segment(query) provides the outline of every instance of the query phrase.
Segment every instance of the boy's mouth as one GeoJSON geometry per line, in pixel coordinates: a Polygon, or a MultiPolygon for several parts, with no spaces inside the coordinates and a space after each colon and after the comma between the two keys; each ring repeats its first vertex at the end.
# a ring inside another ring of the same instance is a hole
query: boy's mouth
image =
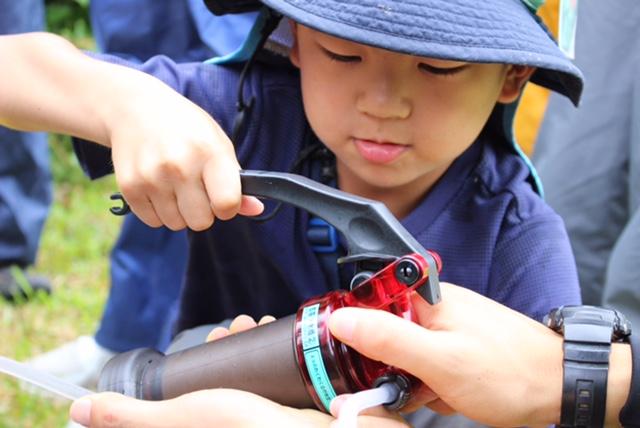
{"type": "Polygon", "coordinates": [[[366,160],[373,163],[382,164],[387,164],[394,161],[410,147],[406,145],[364,139],[354,138],[354,142],[357,149],[361,156],[366,160]]]}

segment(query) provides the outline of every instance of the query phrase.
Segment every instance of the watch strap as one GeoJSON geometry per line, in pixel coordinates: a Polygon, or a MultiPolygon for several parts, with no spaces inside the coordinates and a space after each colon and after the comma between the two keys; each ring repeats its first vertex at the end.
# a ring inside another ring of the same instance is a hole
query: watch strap
{"type": "Polygon", "coordinates": [[[619,421],[624,428],[640,428],[640,335],[631,334],[630,341],[632,360],[632,372],[629,395],[628,398],[619,415],[619,421]]]}
{"type": "MultiPolygon", "coordinates": [[[[609,342],[587,342],[582,339],[583,331],[571,331],[574,327],[582,330],[583,326],[577,326],[565,325],[564,357],[563,372],[563,397],[561,409],[561,420],[560,427],[603,427],[605,418],[608,370],[609,366],[611,327],[608,327],[609,335],[609,342]]],[[[591,331],[608,328],[603,326],[590,326],[591,331]]]]}

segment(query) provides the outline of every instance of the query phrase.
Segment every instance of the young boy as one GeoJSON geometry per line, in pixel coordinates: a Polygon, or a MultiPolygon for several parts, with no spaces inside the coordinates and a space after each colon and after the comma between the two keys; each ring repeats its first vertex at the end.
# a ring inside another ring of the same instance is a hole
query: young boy
{"type": "MultiPolygon", "coordinates": [[[[501,0],[487,5],[469,1],[454,2],[424,1],[422,6],[403,1],[369,4],[357,2],[270,0],[265,3],[298,23],[293,25],[294,43],[289,56],[296,69],[255,63],[244,84],[243,100],[255,99],[252,111],[234,143],[238,161],[245,169],[292,170],[302,150],[321,141],[335,156],[336,185],[344,191],[383,201],[425,247],[437,251],[443,259],[442,279],[467,287],[538,319],[555,306],[580,302],[572,254],[561,222],[536,194],[534,181],[526,162],[518,156],[511,139],[511,121],[520,90],[529,78],[577,100],[581,86],[580,74],[560,52],[524,3],[517,0],[501,0]]],[[[303,300],[339,286],[308,240],[309,214],[292,206],[283,206],[275,217],[263,223],[239,217],[192,236],[189,266],[183,296],[179,329],[217,322],[244,312],[257,318],[267,313],[280,317],[294,312],[303,300]]],[[[229,135],[233,129],[239,67],[173,63],[160,56],[138,68],[157,77],[205,109],[229,135]]],[[[110,155],[85,144],[78,149],[81,160],[95,173],[109,171],[110,155]]],[[[329,160],[304,160],[299,172],[317,179],[329,160]]]]}

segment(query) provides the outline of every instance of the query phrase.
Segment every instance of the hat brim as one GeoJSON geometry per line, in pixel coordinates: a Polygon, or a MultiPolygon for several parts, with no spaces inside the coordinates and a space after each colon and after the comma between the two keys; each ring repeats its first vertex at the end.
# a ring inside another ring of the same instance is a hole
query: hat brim
{"type": "Polygon", "coordinates": [[[577,106],[582,91],[583,81],[581,72],[560,50],[545,28],[520,0],[494,0],[486,2],[474,0],[261,0],[264,4],[299,23],[322,32],[356,42],[398,52],[419,56],[470,62],[516,64],[538,67],[530,81],[567,96],[577,106]]]}

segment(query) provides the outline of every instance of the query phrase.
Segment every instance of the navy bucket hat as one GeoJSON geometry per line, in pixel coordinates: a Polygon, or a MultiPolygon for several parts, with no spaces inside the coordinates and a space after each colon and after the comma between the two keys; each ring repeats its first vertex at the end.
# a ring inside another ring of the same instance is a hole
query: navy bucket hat
{"type": "MultiPolygon", "coordinates": [[[[525,65],[537,67],[530,81],[566,96],[577,106],[583,87],[583,74],[561,51],[550,33],[536,14],[536,10],[545,0],[288,0],[204,0],[208,7],[216,14],[235,13],[260,8],[261,4],[294,21],[314,29],[337,37],[380,48],[412,55],[469,62],[525,65]]],[[[497,104],[485,128],[491,131],[492,139],[507,144],[527,164],[531,173],[530,180],[534,189],[543,197],[543,188],[535,169],[514,139],[513,122],[518,102],[506,105],[497,104]]],[[[264,7],[246,43],[237,51],[224,57],[213,59],[214,64],[247,60],[255,50],[270,13],[264,7]]],[[[272,35],[278,45],[287,46],[288,25],[283,21],[272,35]]]]}
{"type": "Polygon", "coordinates": [[[260,0],[267,6],[299,23],[322,32],[363,44],[412,55],[471,62],[516,64],[538,67],[530,81],[566,96],[577,106],[583,86],[582,74],[560,50],[552,37],[532,10],[538,2],[530,0],[494,0],[485,1],[473,0],[260,0]]]}

